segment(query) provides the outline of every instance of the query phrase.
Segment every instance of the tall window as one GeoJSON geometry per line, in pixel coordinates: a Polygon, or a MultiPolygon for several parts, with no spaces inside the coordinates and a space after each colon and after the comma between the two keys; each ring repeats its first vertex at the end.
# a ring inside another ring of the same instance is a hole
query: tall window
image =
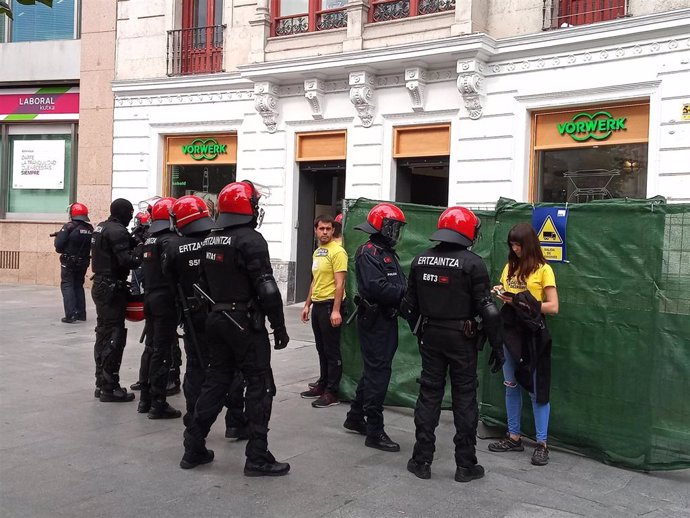
{"type": "Polygon", "coordinates": [[[326,30],[347,27],[347,15],[345,8],[348,0],[272,0],[271,8],[272,16],[272,36],[284,36],[302,33],[326,30]]]}
{"type": "Polygon", "coordinates": [[[223,65],[224,27],[223,22],[223,0],[182,0],[182,28],[168,32],[168,75],[183,75],[213,73],[223,71],[223,65]]]}
{"type": "Polygon", "coordinates": [[[14,1],[12,3],[14,19],[11,24],[11,41],[16,42],[73,39],[77,37],[76,31],[77,23],[77,0],[54,0],[52,8],[39,3],[32,5],[26,6],[14,1]]]}

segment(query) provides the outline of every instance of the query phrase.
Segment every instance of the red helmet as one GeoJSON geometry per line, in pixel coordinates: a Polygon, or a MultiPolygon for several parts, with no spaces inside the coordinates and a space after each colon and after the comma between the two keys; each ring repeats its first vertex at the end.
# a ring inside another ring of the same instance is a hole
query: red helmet
{"type": "Polygon", "coordinates": [[[384,202],[373,207],[368,214],[367,221],[355,227],[356,229],[361,230],[370,234],[379,234],[387,241],[389,245],[394,246],[401,238],[402,230],[406,222],[405,216],[401,209],[391,203],[384,202]]]}
{"type": "Polygon", "coordinates": [[[334,218],[335,223],[341,224],[342,225],[343,218],[343,214],[341,213],[337,215],[336,214],[335,220],[334,218]]]}
{"type": "Polygon", "coordinates": [[[177,230],[181,233],[185,235],[208,231],[213,228],[214,222],[209,216],[209,210],[204,200],[197,196],[193,195],[185,195],[178,199],[173,205],[170,212],[177,230]]]}
{"type": "Polygon", "coordinates": [[[132,322],[137,322],[145,320],[144,309],[144,295],[129,295],[127,303],[126,310],[125,319],[132,322]]]}
{"type": "Polygon", "coordinates": [[[250,223],[254,220],[259,220],[262,216],[262,212],[259,207],[258,202],[261,195],[251,182],[245,180],[240,182],[234,182],[227,185],[222,189],[218,197],[218,216],[216,222],[218,227],[222,228],[250,223]]]}
{"type": "Polygon", "coordinates": [[[86,222],[90,221],[88,214],[88,210],[87,206],[81,203],[76,202],[70,205],[68,211],[71,220],[87,221],[86,222]]]}
{"type": "Polygon", "coordinates": [[[430,238],[430,240],[459,244],[468,247],[473,245],[478,235],[481,224],[480,219],[470,210],[466,208],[457,206],[447,208],[439,218],[437,227],[438,229],[430,238]]]}
{"type": "Polygon", "coordinates": [[[170,210],[175,201],[175,198],[169,197],[165,197],[157,200],[153,206],[152,211],[152,222],[149,230],[151,234],[159,232],[170,228],[170,210]]]}
{"type": "Polygon", "coordinates": [[[135,220],[135,225],[145,226],[150,225],[151,216],[149,212],[147,211],[141,211],[136,214],[134,218],[135,220]]]}

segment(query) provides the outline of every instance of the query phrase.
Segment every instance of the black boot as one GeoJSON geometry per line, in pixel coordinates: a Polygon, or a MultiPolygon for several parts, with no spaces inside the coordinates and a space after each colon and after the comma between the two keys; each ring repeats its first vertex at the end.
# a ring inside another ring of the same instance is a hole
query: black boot
{"type": "Polygon", "coordinates": [[[254,460],[247,458],[244,469],[244,475],[249,477],[270,476],[282,476],[287,474],[290,469],[290,465],[287,463],[277,462],[276,460],[270,452],[266,452],[263,458],[259,458],[254,460]]]}
{"type": "Polygon", "coordinates": [[[482,478],[484,475],[484,468],[479,464],[469,467],[457,467],[455,475],[455,481],[460,482],[469,482],[473,480],[482,478]]]}
{"type": "Polygon", "coordinates": [[[246,427],[227,427],[225,433],[225,438],[231,439],[242,440],[247,440],[249,437],[246,427]]]}
{"type": "Polygon", "coordinates": [[[142,385],[140,397],[137,410],[138,413],[147,413],[150,411],[152,403],[150,393],[148,389],[145,385],[142,385]]]}
{"type": "Polygon", "coordinates": [[[184,442],[185,452],[179,466],[183,469],[192,469],[199,465],[210,463],[214,460],[214,454],[213,450],[208,450],[205,446],[205,440],[196,439],[186,431],[184,433],[184,442]]]}
{"type": "Polygon", "coordinates": [[[365,446],[377,449],[388,452],[399,452],[400,448],[399,444],[391,440],[383,430],[379,434],[367,436],[365,442],[365,446]]]}
{"type": "Polygon", "coordinates": [[[421,479],[430,479],[431,475],[430,467],[430,463],[426,462],[418,462],[413,458],[408,461],[407,466],[407,470],[412,473],[416,476],[421,479]]]}
{"type": "Polygon", "coordinates": [[[366,423],[363,419],[358,421],[348,418],[347,417],[344,423],[343,422],[343,427],[351,431],[358,433],[362,435],[367,435],[367,428],[366,423]]]}
{"type": "Polygon", "coordinates": [[[123,387],[118,387],[113,390],[107,390],[101,389],[99,400],[102,402],[129,402],[135,399],[135,394],[129,393],[123,387]]]}
{"type": "Polygon", "coordinates": [[[164,398],[157,398],[151,403],[151,407],[148,413],[148,419],[173,419],[182,417],[181,411],[174,408],[169,405],[164,398]]]}
{"type": "Polygon", "coordinates": [[[138,381],[131,385],[130,384],[130,389],[136,391],[142,390],[142,385],[143,387],[144,383],[140,381],[138,381]]]}
{"type": "Polygon", "coordinates": [[[172,396],[177,394],[181,392],[180,385],[180,381],[178,377],[175,381],[175,379],[171,379],[168,383],[166,387],[166,396],[172,396]]]}

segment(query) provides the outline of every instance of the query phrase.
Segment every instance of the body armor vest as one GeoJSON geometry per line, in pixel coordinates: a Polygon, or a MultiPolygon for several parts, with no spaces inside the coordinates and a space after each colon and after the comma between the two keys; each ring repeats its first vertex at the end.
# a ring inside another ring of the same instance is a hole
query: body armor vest
{"type": "Polygon", "coordinates": [[[171,290],[170,282],[163,272],[161,262],[161,254],[164,249],[166,242],[170,240],[174,234],[169,231],[165,231],[149,236],[146,240],[143,248],[142,265],[144,273],[145,285],[146,292],[163,289],[167,290],[171,290]]]}

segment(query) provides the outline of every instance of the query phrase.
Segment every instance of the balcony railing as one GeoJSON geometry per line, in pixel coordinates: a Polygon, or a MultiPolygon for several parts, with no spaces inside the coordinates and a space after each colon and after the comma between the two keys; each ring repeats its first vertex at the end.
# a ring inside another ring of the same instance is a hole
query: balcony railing
{"type": "Polygon", "coordinates": [[[168,31],[167,54],[167,76],[175,76],[223,72],[223,53],[225,25],[212,26],[173,30],[168,31]]]}
{"type": "Polygon", "coordinates": [[[543,26],[544,30],[575,26],[616,19],[629,16],[629,0],[544,0],[544,21],[543,26]]]}
{"type": "Polygon", "coordinates": [[[346,27],[347,25],[347,14],[344,8],[339,8],[319,10],[306,13],[296,14],[288,16],[276,17],[273,22],[273,36],[284,36],[310,32],[321,31],[346,27]]]}
{"type": "Polygon", "coordinates": [[[369,15],[369,22],[379,22],[407,18],[411,16],[424,15],[441,12],[452,11],[455,9],[456,0],[372,0],[369,15]]]}

